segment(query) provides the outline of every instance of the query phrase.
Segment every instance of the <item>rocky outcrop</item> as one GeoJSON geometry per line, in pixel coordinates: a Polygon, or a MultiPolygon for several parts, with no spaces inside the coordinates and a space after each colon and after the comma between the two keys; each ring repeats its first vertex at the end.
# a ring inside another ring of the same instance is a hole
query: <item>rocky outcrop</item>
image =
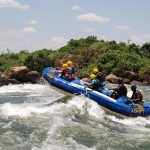
{"type": "Polygon", "coordinates": [[[8,82],[11,84],[19,84],[20,82],[18,80],[14,79],[8,79],[8,82]]]}
{"type": "Polygon", "coordinates": [[[137,78],[137,77],[136,73],[132,70],[128,70],[130,71],[125,71],[124,73],[124,77],[128,79],[133,80],[137,78]]]}
{"type": "Polygon", "coordinates": [[[25,66],[19,66],[21,67],[15,66],[17,67],[12,67],[8,73],[0,73],[0,86],[5,85],[7,85],[11,83],[12,84],[27,83],[27,82],[32,83],[36,83],[36,81],[40,78],[40,74],[36,71],[31,71],[25,66]]]}
{"type": "Polygon", "coordinates": [[[9,72],[10,79],[11,78],[15,78],[21,74],[25,74],[31,71],[25,66],[15,66],[17,67],[12,67],[9,72]]]}
{"type": "Polygon", "coordinates": [[[123,83],[128,84],[130,84],[130,79],[126,78],[124,78],[123,81],[123,83]]]}
{"type": "Polygon", "coordinates": [[[105,80],[110,82],[111,83],[117,84],[118,82],[118,77],[113,74],[109,74],[109,75],[105,77],[105,80]]]}
{"type": "Polygon", "coordinates": [[[30,82],[31,83],[36,83],[37,79],[39,79],[40,75],[37,71],[31,71],[29,72],[28,72],[24,74],[20,74],[17,76],[16,77],[17,80],[22,83],[30,82]]]}

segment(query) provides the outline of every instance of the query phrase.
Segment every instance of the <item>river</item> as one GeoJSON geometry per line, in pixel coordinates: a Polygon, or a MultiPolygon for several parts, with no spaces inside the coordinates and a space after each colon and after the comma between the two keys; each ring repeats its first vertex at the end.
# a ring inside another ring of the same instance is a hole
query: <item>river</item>
{"type": "MultiPolygon", "coordinates": [[[[104,111],[98,104],[91,100],[87,98],[81,96],[69,97],[64,97],[64,95],[58,92],[51,89],[48,85],[32,84],[23,84],[19,85],[12,85],[0,87],[0,149],[3,150],[135,150],[150,150],[150,118],[144,118],[140,117],[132,119],[122,119],[115,116],[104,111]],[[54,103],[57,99],[59,103],[54,103]]],[[[145,101],[150,101],[150,87],[142,86],[138,88],[142,91],[145,101]]]]}

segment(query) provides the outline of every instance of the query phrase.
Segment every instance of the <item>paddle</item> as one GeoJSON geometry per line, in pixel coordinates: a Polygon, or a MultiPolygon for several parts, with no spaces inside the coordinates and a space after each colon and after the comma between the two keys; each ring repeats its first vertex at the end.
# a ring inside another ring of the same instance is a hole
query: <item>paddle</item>
{"type": "Polygon", "coordinates": [[[87,94],[89,91],[92,91],[92,89],[88,87],[85,87],[84,89],[87,94]]]}

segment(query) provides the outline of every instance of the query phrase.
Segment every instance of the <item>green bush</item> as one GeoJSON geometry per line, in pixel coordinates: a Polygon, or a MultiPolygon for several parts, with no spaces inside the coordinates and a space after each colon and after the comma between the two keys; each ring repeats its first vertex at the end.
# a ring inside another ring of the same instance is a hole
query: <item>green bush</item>
{"type": "Polygon", "coordinates": [[[24,65],[25,65],[31,70],[35,70],[39,72],[43,72],[41,71],[46,67],[50,66],[54,66],[54,60],[51,58],[45,53],[39,52],[41,53],[36,53],[32,55],[29,55],[25,60],[24,65]]]}
{"type": "Polygon", "coordinates": [[[16,60],[19,59],[19,55],[14,53],[11,53],[9,57],[12,59],[16,60]]]}
{"type": "Polygon", "coordinates": [[[114,51],[109,51],[99,56],[97,61],[98,67],[98,68],[104,72],[111,73],[111,72],[117,75],[120,75],[125,71],[129,69],[133,69],[136,73],[137,72],[141,69],[140,68],[144,66],[144,62],[142,58],[137,54],[135,52],[131,52],[131,53],[123,51],[116,50],[114,51]]]}

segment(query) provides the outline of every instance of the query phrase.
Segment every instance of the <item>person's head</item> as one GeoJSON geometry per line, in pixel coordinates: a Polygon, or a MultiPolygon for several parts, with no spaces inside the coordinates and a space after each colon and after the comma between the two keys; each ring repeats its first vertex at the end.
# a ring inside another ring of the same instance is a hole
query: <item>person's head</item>
{"type": "Polygon", "coordinates": [[[123,84],[123,79],[122,78],[118,78],[118,84],[123,84]]]}
{"type": "Polygon", "coordinates": [[[131,90],[134,91],[136,91],[137,87],[136,84],[132,84],[131,86],[131,90]]]}
{"type": "Polygon", "coordinates": [[[72,61],[69,60],[68,62],[67,60],[67,64],[68,66],[72,66],[72,61]]]}
{"type": "Polygon", "coordinates": [[[96,77],[95,74],[90,74],[90,78],[93,79],[97,78],[96,77]]]}
{"type": "Polygon", "coordinates": [[[94,73],[94,74],[99,72],[97,68],[94,68],[92,72],[94,73]]]}
{"type": "Polygon", "coordinates": [[[67,68],[68,66],[65,62],[63,65],[62,63],[62,68],[67,68]]]}

